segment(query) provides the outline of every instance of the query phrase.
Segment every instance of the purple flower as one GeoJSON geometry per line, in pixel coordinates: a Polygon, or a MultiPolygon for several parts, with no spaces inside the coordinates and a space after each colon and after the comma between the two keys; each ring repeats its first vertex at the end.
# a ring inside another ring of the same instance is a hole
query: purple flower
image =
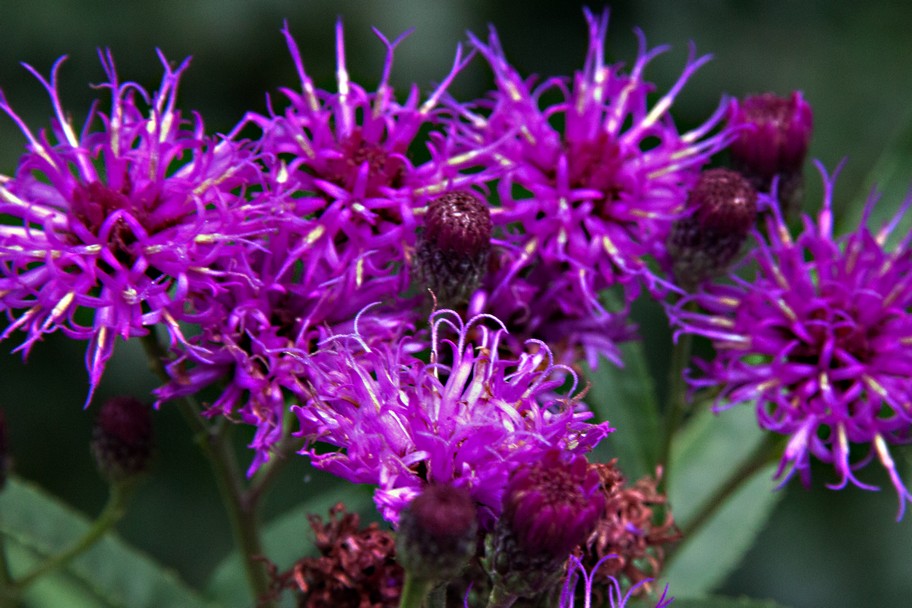
{"type": "MultiPolygon", "coordinates": [[[[613,555],[607,555],[588,573],[582,562],[575,556],[570,557],[567,576],[560,597],[559,608],[572,608],[576,606],[577,593],[576,588],[581,577],[584,585],[582,599],[584,608],[591,608],[594,600],[593,596],[602,590],[593,590],[595,574],[603,562],[614,557],[613,555]]],[[[607,589],[608,604],[603,604],[612,608],[623,608],[634,595],[638,587],[648,583],[649,579],[641,581],[628,590],[625,595],[622,591],[620,585],[616,579],[610,577],[607,589]]],[[[667,585],[654,608],[664,608],[672,604],[674,597],[667,597],[668,590],[667,585]]]]}
{"type": "Polygon", "coordinates": [[[376,484],[375,502],[384,517],[395,524],[401,511],[428,483],[467,488],[480,509],[480,524],[487,529],[501,513],[503,493],[512,472],[522,465],[540,460],[546,451],[556,448],[577,454],[589,451],[612,430],[608,423],[592,424],[586,422],[592,415],[574,395],[576,377],[571,370],[552,363],[551,351],[540,341],[528,341],[527,350],[514,361],[500,357],[498,345],[505,331],[495,318],[496,329],[490,329],[479,316],[464,323],[454,311],[442,310],[430,316],[430,363],[413,354],[425,346],[419,339],[407,337],[393,345],[366,346],[358,332],[326,341],[323,348],[307,358],[312,386],[311,398],[295,410],[301,426],[299,434],[309,440],[302,453],[310,457],[314,465],[355,483],[376,484]],[[568,374],[575,380],[565,397],[556,392],[568,374]],[[338,451],[329,451],[317,444],[336,446],[338,451]],[[456,332],[453,340],[442,337],[449,331],[456,332]]]}
{"type": "Polygon", "coordinates": [[[160,89],[151,96],[135,83],[119,81],[110,52],[99,54],[109,80],[98,88],[109,89],[113,101],[108,114],[93,108],[82,130],[77,132],[61,104],[57,88],[57,72],[63,59],[56,61],[49,81],[29,66],[25,66],[50,93],[54,115],[50,131],[33,132],[0,95],[0,106],[23,131],[29,145],[13,178],[0,176],[0,212],[10,218],[0,228],[0,307],[12,321],[2,336],[3,340],[19,329],[27,335],[20,348],[25,353],[46,334],[59,329],[74,339],[90,341],[86,358],[90,384],[87,405],[114,349],[114,340],[146,335],[152,325],[165,326],[173,343],[184,340],[178,325],[188,293],[210,283],[209,264],[252,232],[250,210],[233,190],[241,184],[249,173],[251,152],[236,142],[206,136],[200,116],[185,120],[175,108],[177,85],[189,59],[173,70],[161,53],[164,75],[160,89]]]}
{"type": "Polygon", "coordinates": [[[548,327],[560,319],[576,326],[577,339],[568,345],[594,360],[599,353],[617,357],[612,344],[594,352],[591,334],[604,336],[627,315],[623,303],[613,315],[603,305],[598,294],[613,286],[620,286],[625,304],[637,297],[642,281],[657,291],[660,281],[646,266],[650,257],[666,263],[665,241],[672,224],[682,213],[689,188],[696,182],[700,170],[713,153],[723,148],[731,137],[727,129],[709,136],[725,112],[722,104],[704,124],[687,133],[680,134],[668,110],[686,82],[710,57],[695,58],[693,48],[680,79],[663,95],[650,104],[654,86],[643,78],[644,69],[665,47],[647,51],[644,37],[640,33],[640,52],[628,74],[620,65],[606,65],[604,58],[607,12],[598,17],[586,10],[589,44],[584,67],[571,78],[525,79],[509,63],[493,29],[487,43],[473,37],[471,41],[493,70],[496,89],[477,111],[456,107],[465,124],[457,141],[465,151],[479,150],[488,163],[502,168],[496,189],[502,205],[491,217],[505,232],[498,272],[489,280],[484,310],[504,319],[513,332],[511,317],[530,311],[521,334],[539,336],[557,332],[548,327]]]}
{"type": "MultiPolygon", "coordinates": [[[[257,451],[249,472],[270,458],[270,451],[286,430],[286,402],[306,400],[309,369],[302,358],[331,333],[351,333],[358,312],[375,302],[384,302],[383,317],[367,316],[359,322],[364,341],[394,340],[414,322],[414,300],[402,296],[409,284],[408,266],[414,253],[417,216],[439,194],[482,179],[483,173],[461,178],[437,146],[429,162],[416,166],[408,159],[415,145],[424,141],[426,128],[437,129],[437,102],[464,63],[458,49],[452,71],[424,102],[414,86],[404,102],[397,101],[389,82],[394,53],[402,37],[391,42],[378,33],[387,51],[378,89],[371,93],[348,78],[341,21],[337,26],[337,92],[319,90],[305,70],[299,50],[287,27],[283,32],[301,81],[301,91],[281,90],[289,102],[283,113],[249,114],[236,129],[252,124],[263,131],[259,141],[262,188],[252,200],[269,210],[269,235],[248,244],[242,252],[220,258],[212,267],[218,285],[214,291],[191,294],[201,332],[192,339],[193,349],[181,349],[168,369],[173,381],[156,392],[161,401],[192,393],[218,382],[223,388],[206,413],[235,417],[258,428],[250,446],[257,451]]],[[[445,141],[441,133],[429,135],[431,141],[445,141]]]]}
{"type": "Polygon", "coordinates": [[[793,240],[778,208],[774,204],[766,225],[766,236],[755,230],[756,247],[741,265],[753,271],[749,279],[732,274],[728,283],[709,284],[701,291],[682,299],[671,312],[681,331],[710,338],[717,352],[712,362],[698,361],[702,376],[689,379],[693,388],[720,387],[716,410],[740,403],[755,404],[759,423],[764,429],[789,437],[778,475],[789,469],[786,479],[797,471],[805,485],[810,481],[810,456],[834,466],[840,481],[830,487],[839,489],[850,483],[871,490],[853,474],[875,455],[887,471],[900,499],[899,518],[912,495],[899,477],[887,446],[912,440],[912,313],[912,256],[907,235],[895,248],[886,244],[909,202],[891,222],[875,234],[864,225],[877,199],[869,199],[861,226],[844,236],[834,237],[831,205],[833,182],[818,164],[825,181],[824,201],[816,218],[804,215],[801,233],[793,240]],[[853,463],[850,444],[868,448],[868,454],[853,463]]]}
{"type": "Polygon", "coordinates": [[[301,90],[281,89],[289,103],[282,113],[271,111],[269,116],[250,114],[247,120],[261,128],[267,169],[293,197],[299,215],[311,220],[308,234],[307,271],[335,281],[324,285],[328,303],[345,305],[354,290],[377,280],[386,285],[386,297],[393,297],[408,287],[409,275],[407,269],[414,250],[418,218],[430,200],[446,192],[463,189],[484,179],[485,172],[462,176],[450,154],[438,115],[439,100],[465,63],[459,48],[451,71],[423,101],[416,84],[411,87],[404,102],[398,101],[389,82],[395,50],[406,35],[390,41],[374,30],[387,49],[383,70],[377,90],[370,92],[350,79],[346,63],[341,21],[336,26],[337,46],[337,90],[333,92],[318,89],[305,69],[299,49],[287,28],[283,31],[301,82],[301,90]],[[417,148],[427,146],[431,159],[419,165],[412,162],[410,154],[426,152],[417,148]]]}

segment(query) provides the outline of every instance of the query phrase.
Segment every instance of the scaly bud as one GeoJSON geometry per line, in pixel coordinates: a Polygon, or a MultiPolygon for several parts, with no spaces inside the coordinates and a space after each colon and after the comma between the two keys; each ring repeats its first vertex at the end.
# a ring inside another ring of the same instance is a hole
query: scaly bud
{"type": "Polygon", "coordinates": [[[688,197],[686,215],[675,223],[668,238],[667,249],[673,260],[673,273],[678,284],[685,289],[690,290],[703,281],[722,274],[737,256],[751,228],[755,222],[757,213],[756,192],[749,182],[737,172],[726,169],[711,169],[703,173],[688,197]]]}
{"type": "Polygon", "coordinates": [[[492,231],[492,222],[487,204],[473,194],[465,191],[457,191],[444,194],[428,203],[423,232],[419,234],[417,246],[417,274],[423,285],[432,291],[440,304],[444,306],[451,306],[463,303],[479,285],[486,271],[492,231]]]}
{"type": "Polygon", "coordinates": [[[546,453],[541,461],[519,469],[511,476],[504,497],[504,509],[488,548],[488,567],[494,583],[494,594],[530,597],[543,593],[557,583],[565,573],[564,565],[571,552],[589,537],[605,509],[605,499],[600,489],[600,479],[597,471],[591,467],[585,457],[555,450],[546,453]]]}

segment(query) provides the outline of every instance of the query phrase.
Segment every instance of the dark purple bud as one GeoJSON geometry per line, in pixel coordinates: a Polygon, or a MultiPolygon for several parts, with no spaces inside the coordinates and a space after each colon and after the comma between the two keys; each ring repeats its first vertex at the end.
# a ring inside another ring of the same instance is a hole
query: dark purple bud
{"type": "Polygon", "coordinates": [[[769,192],[773,189],[774,180],[778,180],[775,195],[785,217],[792,217],[799,209],[804,190],[803,167],[809,144],[813,126],[812,109],[799,92],[794,92],[787,98],[768,93],[747,97],[741,102],[733,101],[729,108],[729,125],[737,130],[735,139],[729,149],[733,167],[744,174],[758,191],[769,192]]]}
{"type": "Polygon", "coordinates": [[[776,174],[791,174],[801,171],[807,152],[813,126],[813,119],[811,107],[798,92],[794,92],[787,98],[768,93],[746,97],[741,101],[732,101],[729,110],[729,125],[738,130],[735,141],[730,145],[730,154],[736,167],[748,174],[771,180],[776,174]]]}
{"type": "Polygon", "coordinates": [[[473,194],[465,191],[445,193],[429,203],[424,220],[423,232],[419,234],[417,246],[417,274],[423,285],[434,293],[439,303],[446,306],[463,303],[479,285],[486,272],[492,231],[492,224],[488,205],[473,194]]]}
{"type": "Polygon", "coordinates": [[[598,473],[582,455],[575,455],[555,449],[546,453],[540,461],[521,468],[514,472],[506,488],[502,515],[486,548],[486,566],[494,584],[494,595],[504,594],[520,597],[531,597],[541,594],[558,583],[566,572],[565,565],[570,553],[591,535],[603,514],[606,504],[598,473]]]}
{"type": "Polygon", "coordinates": [[[503,516],[521,546],[532,554],[548,554],[561,559],[566,559],[572,550],[587,539],[604,510],[605,501],[600,491],[600,479],[596,470],[592,469],[584,456],[574,456],[555,450],[547,453],[540,463],[517,470],[511,478],[505,494],[503,516]]]}
{"type": "Polygon", "coordinates": [[[467,490],[450,486],[429,486],[401,512],[396,543],[397,559],[410,576],[422,580],[447,581],[458,576],[475,552],[477,543],[477,519],[475,505],[467,490]]]}
{"type": "Polygon", "coordinates": [[[152,453],[153,443],[151,414],[148,406],[131,397],[114,397],[103,404],[96,419],[91,442],[91,448],[94,455],[100,472],[111,481],[121,481],[145,471],[152,453]]]}
{"type": "Polygon", "coordinates": [[[739,173],[728,169],[711,169],[703,173],[688,197],[685,216],[675,222],[668,240],[668,251],[673,261],[673,271],[676,281],[681,287],[690,290],[702,281],[723,274],[737,256],[757,216],[756,192],[750,183],[739,173]]]}

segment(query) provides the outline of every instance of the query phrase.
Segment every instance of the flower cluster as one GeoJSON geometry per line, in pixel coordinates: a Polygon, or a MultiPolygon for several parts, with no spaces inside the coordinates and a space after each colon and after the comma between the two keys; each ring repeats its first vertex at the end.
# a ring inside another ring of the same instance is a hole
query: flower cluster
{"type": "Polygon", "coordinates": [[[454,311],[440,310],[431,316],[429,363],[413,354],[420,341],[409,335],[393,345],[368,346],[360,333],[333,337],[306,359],[310,370],[311,394],[304,404],[292,408],[300,422],[300,435],[309,441],[303,452],[310,457],[314,465],[351,481],[378,485],[374,500],[385,519],[397,523],[400,511],[429,483],[467,488],[479,507],[481,526],[488,529],[501,513],[504,490],[513,470],[538,460],[551,448],[581,454],[590,450],[613,429],[606,423],[586,422],[592,416],[575,395],[576,377],[572,370],[553,362],[551,351],[541,341],[529,341],[528,350],[514,360],[501,356],[499,343],[506,330],[493,318],[493,330],[477,317],[465,322],[454,311]],[[574,380],[565,397],[556,392],[568,376],[574,380]],[[317,442],[339,448],[327,453],[317,442]]]}
{"type": "Polygon", "coordinates": [[[848,483],[872,490],[853,473],[875,456],[887,471],[900,499],[899,517],[912,495],[899,477],[888,445],[912,442],[912,314],[912,253],[909,235],[893,246],[888,242],[905,209],[876,234],[865,225],[877,199],[869,199],[861,225],[841,237],[834,236],[832,206],[834,178],[826,177],[821,166],[825,189],[823,204],[816,217],[804,215],[800,234],[793,239],[778,208],[774,206],[767,220],[765,233],[754,231],[755,245],[743,265],[753,270],[749,279],[733,274],[728,282],[714,283],[680,301],[672,312],[680,331],[710,338],[715,348],[715,359],[698,363],[701,374],[690,379],[694,389],[719,387],[716,410],[744,403],[755,405],[759,423],[764,429],[788,437],[778,474],[788,477],[797,472],[806,485],[810,479],[810,457],[832,464],[840,479],[832,488],[842,488],[848,483]],[[852,443],[868,448],[868,454],[854,462],[850,456],[852,443]]]}
{"type": "Polygon", "coordinates": [[[709,135],[725,113],[722,105],[702,126],[680,134],[668,110],[691,75],[710,58],[695,56],[693,48],[682,74],[667,92],[651,104],[649,96],[655,87],[644,78],[645,67],[667,48],[648,49],[641,33],[639,54],[629,73],[604,61],[607,13],[598,16],[586,11],[589,41],[584,67],[569,80],[558,76],[538,83],[536,77],[524,78],[510,65],[493,29],[487,43],[473,37],[472,42],[494,72],[495,91],[475,109],[459,107],[467,122],[457,142],[465,150],[485,150],[481,157],[503,170],[496,187],[502,206],[493,217],[506,234],[480,306],[523,330],[523,334],[547,339],[567,360],[576,361],[581,353],[594,366],[599,354],[619,362],[615,342],[631,338],[626,325],[626,306],[638,296],[642,282],[655,294],[664,282],[648,265],[650,258],[667,267],[666,238],[675,219],[683,212],[687,194],[710,156],[728,143],[731,134],[726,128],[709,135]],[[607,310],[599,294],[616,285],[622,292],[620,310],[607,310]]]}

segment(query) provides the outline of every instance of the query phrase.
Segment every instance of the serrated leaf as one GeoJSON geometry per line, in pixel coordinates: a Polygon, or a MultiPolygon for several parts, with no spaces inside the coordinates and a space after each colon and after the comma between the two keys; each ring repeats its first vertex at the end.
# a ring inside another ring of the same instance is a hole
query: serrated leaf
{"type": "MultiPolygon", "coordinates": [[[[670,585],[671,592],[678,597],[692,597],[705,594],[717,587],[738,564],[751,546],[784,493],[777,490],[772,479],[777,465],[770,463],[751,474],[702,527],[691,537],[681,541],[665,571],[664,578],[670,585]]],[[[677,522],[685,530],[726,482],[749,460],[764,441],[764,433],[757,428],[752,408],[741,406],[716,416],[708,411],[699,413],[679,432],[674,444],[669,482],[669,497],[677,522]]]]}
{"type": "MultiPolygon", "coordinates": [[[[363,514],[375,513],[370,493],[360,486],[346,484],[337,489],[326,489],[312,493],[308,498],[292,509],[277,517],[264,527],[262,538],[265,555],[281,569],[287,569],[302,557],[316,555],[316,550],[313,541],[313,533],[306,516],[313,513],[326,519],[329,509],[338,502],[343,502],[348,512],[363,514]]],[[[252,602],[240,555],[235,551],[225,558],[214,571],[207,586],[207,593],[227,608],[248,608],[252,602]]]]}
{"type": "MultiPolygon", "coordinates": [[[[189,608],[210,606],[201,595],[181,581],[176,574],[113,534],[109,534],[65,566],[49,573],[29,588],[25,599],[33,606],[85,606],[120,608],[189,608]],[[68,597],[66,593],[72,594],[73,601],[60,604],[48,603],[58,596],[68,597]]],[[[90,520],[36,486],[12,477],[0,495],[0,532],[5,538],[14,577],[23,576],[47,557],[71,546],[83,536],[91,525],[90,520]]]]}
{"type": "Polygon", "coordinates": [[[597,452],[618,458],[620,468],[629,479],[637,479],[646,475],[654,475],[660,441],[658,405],[654,383],[647,366],[642,341],[625,343],[620,346],[624,367],[620,368],[610,362],[602,360],[596,370],[586,369],[592,385],[586,401],[599,420],[608,420],[617,431],[609,436],[597,452]]]}

